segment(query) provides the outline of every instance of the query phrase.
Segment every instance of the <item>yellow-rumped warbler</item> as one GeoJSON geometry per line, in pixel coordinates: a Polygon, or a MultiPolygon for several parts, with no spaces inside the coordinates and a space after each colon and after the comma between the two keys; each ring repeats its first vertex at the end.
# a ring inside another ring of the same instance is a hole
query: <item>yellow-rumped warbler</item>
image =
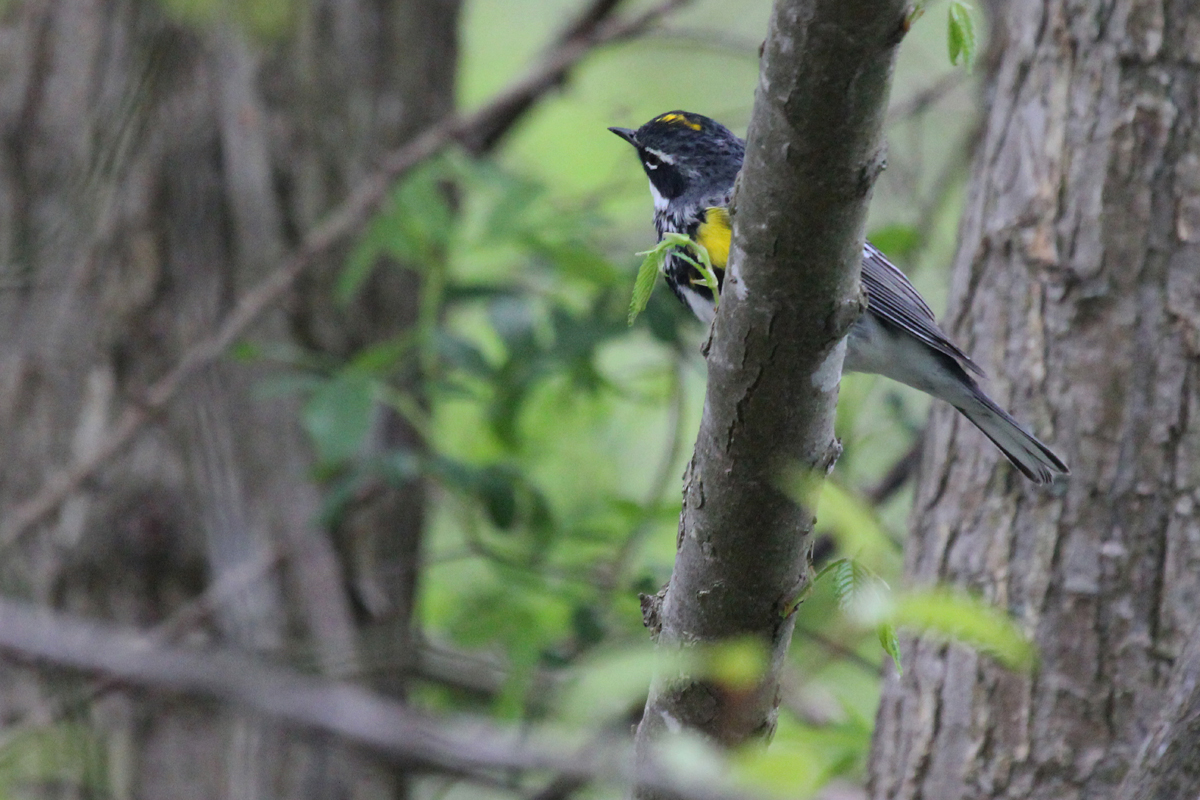
{"type": "MultiPolygon", "coordinates": [[[[1037,483],[1050,482],[1056,474],[1070,474],[1067,465],[1047,447],[1026,431],[981,389],[968,372],[983,375],[982,370],[942,332],[927,304],[901,271],[870,243],[864,244],[861,279],[868,298],[868,308],[850,330],[844,370],[880,374],[948,402],[981,430],[1027,478],[1037,483]]],[[[727,260],[732,229],[727,209],[744,154],[744,142],[722,125],[702,115],[675,110],[656,117],[636,130],[615,127],[608,129],[634,146],[649,179],[658,234],[683,233],[706,247],[720,283],[727,260]]],[[[711,323],[715,315],[713,296],[698,269],[685,259],[670,255],[663,270],[668,287],[705,323],[711,323]]]]}

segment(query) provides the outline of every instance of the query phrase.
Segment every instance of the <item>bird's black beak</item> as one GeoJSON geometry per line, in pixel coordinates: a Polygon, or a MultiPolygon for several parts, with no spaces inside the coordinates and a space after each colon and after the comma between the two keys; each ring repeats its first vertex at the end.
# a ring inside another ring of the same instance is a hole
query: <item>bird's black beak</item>
{"type": "Polygon", "coordinates": [[[632,145],[637,146],[636,137],[636,131],[627,128],[615,127],[609,127],[608,130],[617,135],[632,145]]]}

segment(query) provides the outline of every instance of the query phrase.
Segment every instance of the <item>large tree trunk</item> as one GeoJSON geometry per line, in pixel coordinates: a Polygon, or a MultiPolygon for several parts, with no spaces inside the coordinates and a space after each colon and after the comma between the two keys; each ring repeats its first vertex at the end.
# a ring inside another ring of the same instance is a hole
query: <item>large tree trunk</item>
{"type": "Polygon", "coordinates": [[[1011,674],[970,650],[920,638],[904,646],[905,673],[887,677],[871,766],[872,798],[1111,798],[1157,714],[1165,679],[1193,628],[1200,591],[1200,429],[1197,418],[1200,336],[1200,27],[1193,3],[1155,0],[1009,0],[1005,15],[1008,40],[998,73],[955,266],[949,321],[959,340],[992,375],[993,394],[1066,455],[1074,473],[1065,483],[1042,490],[1023,481],[949,408],[937,408],[931,423],[907,556],[907,573],[913,582],[946,581],[975,590],[1014,615],[1039,646],[1041,666],[1030,678],[1011,674]]]}
{"type": "MultiPolygon", "coordinates": [[[[182,22],[166,16],[166,4],[128,0],[24,0],[4,10],[4,68],[0,73],[0,250],[4,267],[0,320],[0,509],[32,495],[47,475],[89,452],[115,414],[217,324],[232,303],[386,151],[452,109],[458,0],[320,0],[296,4],[294,20],[259,41],[231,21],[182,22]]],[[[206,585],[277,552],[289,559],[290,586],[268,571],[220,608],[211,634],[248,649],[279,651],[290,622],[308,626],[328,671],[354,664],[355,631],[333,546],[313,524],[319,502],[293,400],[262,400],[252,393],[268,374],[262,365],[228,362],[197,377],[170,409],[36,531],[0,560],[2,589],[72,610],[145,626],[162,620],[206,585]]],[[[161,706],[121,695],[94,709],[88,722],[104,734],[103,778],[107,793],[121,797],[263,797],[326,793],[319,785],[338,772],[314,760],[308,772],[285,764],[284,755],[309,758],[267,724],[230,712],[161,706]]],[[[415,319],[419,281],[398,269],[380,271],[364,302],[334,315],[326,290],[335,258],[282,309],[257,326],[250,338],[343,354],[404,329],[415,319]]],[[[399,491],[357,518],[356,540],[375,554],[359,561],[375,565],[373,610],[387,619],[405,659],[422,513],[420,486],[399,491]]],[[[0,707],[6,720],[42,716],[58,687],[7,667],[0,674],[0,707]]],[[[381,418],[378,443],[390,447],[414,438],[396,419],[381,418]]]]}

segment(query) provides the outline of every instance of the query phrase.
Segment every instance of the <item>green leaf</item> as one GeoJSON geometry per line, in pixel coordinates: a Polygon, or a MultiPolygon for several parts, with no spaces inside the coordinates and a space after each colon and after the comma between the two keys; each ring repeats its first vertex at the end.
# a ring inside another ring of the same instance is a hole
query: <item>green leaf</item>
{"type": "Polygon", "coordinates": [[[769,668],[769,655],[762,641],[751,636],[720,642],[700,651],[701,668],[706,677],[729,690],[740,691],[748,691],[757,686],[769,668]]]}
{"type": "Polygon", "coordinates": [[[659,654],[651,647],[639,647],[626,650],[596,654],[585,660],[572,671],[567,686],[561,696],[562,714],[567,721],[581,725],[592,726],[614,719],[643,704],[647,689],[661,667],[659,654]]]}
{"type": "Polygon", "coordinates": [[[833,583],[835,598],[841,610],[860,616],[864,613],[872,613],[876,608],[885,603],[890,589],[885,581],[861,562],[855,559],[845,558],[833,562],[818,574],[817,581],[828,573],[833,583]]]}
{"type": "Polygon", "coordinates": [[[233,360],[242,363],[249,363],[258,360],[262,358],[262,348],[258,343],[246,340],[242,340],[233,344],[228,350],[228,356],[233,360]]]}
{"type": "Polygon", "coordinates": [[[657,273],[663,269],[667,257],[672,254],[687,261],[699,270],[714,297],[714,308],[719,302],[719,284],[707,250],[704,246],[679,233],[666,233],[653,249],[638,254],[646,256],[639,269],[631,302],[628,322],[632,325],[637,316],[645,309],[653,289],[657,273]],[[687,254],[688,249],[696,254],[697,258],[693,258],[687,254]]]}
{"type": "MultiPolygon", "coordinates": [[[[833,585],[834,594],[840,610],[860,619],[876,617],[891,607],[891,589],[884,580],[856,559],[843,558],[829,564],[813,579],[815,583],[828,575],[833,585]]],[[[901,671],[899,646],[894,626],[886,617],[877,627],[877,634],[884,651],[894,659],[897,671],[901,671]]]]}
{"type": "Polygon", "coordinates": [[[972,67],[977,55],[977,35],[971,7],[965,0],[951,0],[948,13],[948,43],[950,62],[955,65],[964,64],[969,71],[972,67]]]}
{"type": "Polygon", "coordinates": [[[498,528],[502,530],[511,529],[517,518],[517,492],[513,476],[510,472],[498,467],[484,469],[479,478],[478,492],[490,520],[498,528]]]}
{"type": "Polygon", "coordinates": [[[773,742],[771,747],[747,747],[733,754],[733,774],[751,793],[782,797],[811,797],[837,772],[810,746],[799,746],[792,742],[773,742]]]}
{"type": "Polygon", "coordinates": [[[885,571],[887,564],[895,558],[895,546],[887,535],[867,501],[833,481],[796,463],[782,469],[778,479],[778,487],[795,502],[811,510],[816,510],[819,530],[830,532],[836,540],[840,552],[851,554],[870,568],[885,571]]]}
{"type": "Polygon", "coordinates": [[[252,0],[235,7],[242,19],[252,31],[262,37],[269,38],[279,37],[286,33],[295,16],[295,10],[293,0],[252,0]]]}
{"type": "Polygon", "coordinates": [[[365,347],[354,356],[350,363],[351,368],[355,371],[372,374],[384,374],[394,369],[413,350],[413,343],[410,338],[401,336],[390,339],[365,347]]]}
{"type": "Polygon", "coordinates": [[[707,248],[686,236],[678,233],[668,233],[663,235],[663,243],[674,246],[678,248],[677,255],[690,263],[700,271],[714,298],[714,308],[719,302],[719,283],[716,277],[707,248]],[[698,260],[692,258],[685,252],[689,249],[696,253],[698,260]]]}
{"type": "Polygon", "coordinates": [[[306,403],[302,414],[303,424],[313,443],[320,460],[327,463],[343,461],[356,454],[371,427],[374,402],[374,383],[370,376],[359,372],[345,372],[336,376],[318,388],[306,403]]]}
{"type": "Polygon", "coordinates": [[[546,258],[561,274],[582,280],[597,286],[611,286],[624,280],[624,272],[616,269],[612,263],[593,249],[578,241],[570,241],[556,242],[537,239],[528,242],[529,248],[546,258]]]}
{"type": "Polygon", "coordinates": [[[483,235],[485,241],[498,242],[511,242],[525,237],[534,226],[529,218],[531,209],[536,208],[545,191],[543,186],[531,180],[496,171],[491,174],[495,181],[493,185],[498,191],[486,220],[483,235]]]}
{"type": "Polygon", "coordinates": [[[607,633],[601,609],[592,604],[578,603],[571,611],[571,629],[576,641],[581,648],[589,648],[603,641],[607,633]]]}
{"type": "Polygon", "coordinates": [[[465,339],[440,329],[434,333],[433,342],[437,353],[447,365],[473,376],[489,379],[495,371],[483,353],[476,345],[465,339]]]}
{"type": "Polygon", "coordinates": [[[284,397],[291,397],[310,394],[323,384],[322,379],[310,373],[282,373],[272,374],[259,380],[251,389],[252,397],[256,400],[272,400],[284,397]]]}
{"type": "Polygon", "coordinates": [[[390,451],[378,458],[370,465],[372,474],[378,475],[386,480],[392,485],[400,485],[419,477],[424,471],[424,466],[421,455],[411,450],[401,448],[390,451]]]}
{"type": "Polygon", "coordinates": [[[832,480],[827,479],[821,490],[820,501],[816,506],[820,529],[831,531],[841,551],[850,554],[870,568],[881,569],[895,556],[895,547],[883,529],[875,513],[866,500],[832,480]]]}
{"type": "Polygon", "coordinates": [[[829,575],[839,607],[863,623],[875,626],[881,645],[900,671],[901,667],[896,627],[911,627],[925,635],[940,636],[972,647],[991,656],[1011,669],[1026,670],[1035,664],[1036,654],[1032,644],[1008,616],[974,597],[943,588],[915,591],[894,595],[884,580],[860,562],[846,558],[833,562],[820,571],[815,582],[829,575]]]}
{"type": "Polygon", "coordinates": [[[732,756],[732,775],[755,794],[771,797],[805,798],[813,796],[834,777],[854,773],[856,765],[861,764],[870,748],[871,729],[848,723],[814,726],[800,722],[790,714],[779,714],[777,730],[769,747],[756,746],[740,748],[732,756]]]}
{"type": "Polygon", "coordinates": [[[627,323],[632,326],[638,315],[646,308],[653,290],[663,260],[657,250],[647,251],[637,274],[631,300],[627,323]]]}
{"type": "Polygon", "coordinates": [[[360,290],[384,257],[389,257],[409,267],[429,267],[435,265],[448,247],[455,229],[455,218],[447,197],[445,163],[434,161],[418,169],[393,189],[388,202],[370,222],[348,259],[336,282],[335,295],[342,305],[348,304],[360,290]]]}
{"type": "Polygon", "coordinates": [[[872,244],[893,260],[904,259],[915,251],[921,244],[921,234],[915,226],[895,224],[873,231],[868,237],[872,244]]]}
{"type": "Polygon", "coordinates": [[[977,598],[944,588],[905,592],[897,597],[890,613],[885,620],[898,626],[913,628],[926,635],[939,636],[965,644],[990,655],[1003,664],[1013,669],[1028,670],[1036,663],[1036,649],[1008,615],[977,598]]]}
{"type": "Polygon", "coordinates": [[[839,608],[844,611],[852,605],[855,596],[859,591],[866,574],[859,564],[852,559],[841,559],[833,563],[836,565],[832,572],[832,577],[835,595],[839,608]]]}
{"type": "Polygon", "coordinates": [[[208,23],[217,19],[223,4],[217,0],[159,0],[168,14],[184,22],[195,25],[208,23]]]}
{"type": "Polygon", "coordinates": [[[58,785],[76,796],[95,796],[106,793],[107,782],[106,775],[105,744],[100,740],[98,732],[86,725],[63,721],[52,724],[17,725],[6,729],[0,748],[0,798],[7,800],[31,796],[21,791],[24,787],[58,785]]]}
{"type": "Polygon", "coordinates": [[[878,626],[877,631],[880,643],[885,652],[891,657],[895,666],[898,675],[903,673],[898,639],[894,625],[886,622],[878,626]]]}
{"type": "Polygon", "coordinates": [[[487,305],[487,315],[493,329],[509,350],[510,356],[521,350],[532,346],[535,333],[539,326],[538,309],[528,297],[499,297],[487,305]]]}

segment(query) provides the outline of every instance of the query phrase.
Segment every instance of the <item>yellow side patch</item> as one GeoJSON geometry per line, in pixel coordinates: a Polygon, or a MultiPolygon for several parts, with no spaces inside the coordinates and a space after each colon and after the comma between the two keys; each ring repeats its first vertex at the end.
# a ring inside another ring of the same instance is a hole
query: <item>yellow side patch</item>
{"type": "Polygon", "coordinates": [[[707,249],[713,268],[724,269],[728,261],[731,237],[731,224],[728,209],[719,207],[711,207],[706,210],[704,219],[697,229],[696,240],[707,249]]]}
{"type": "Polygon", "coordinates": [[[701,130],[701,125],[693,121],[684,115],[679,113],[668,113],[657,118],[656,122],[664,123],[682,125],[687,127],[695,131],[701,130]]]}

